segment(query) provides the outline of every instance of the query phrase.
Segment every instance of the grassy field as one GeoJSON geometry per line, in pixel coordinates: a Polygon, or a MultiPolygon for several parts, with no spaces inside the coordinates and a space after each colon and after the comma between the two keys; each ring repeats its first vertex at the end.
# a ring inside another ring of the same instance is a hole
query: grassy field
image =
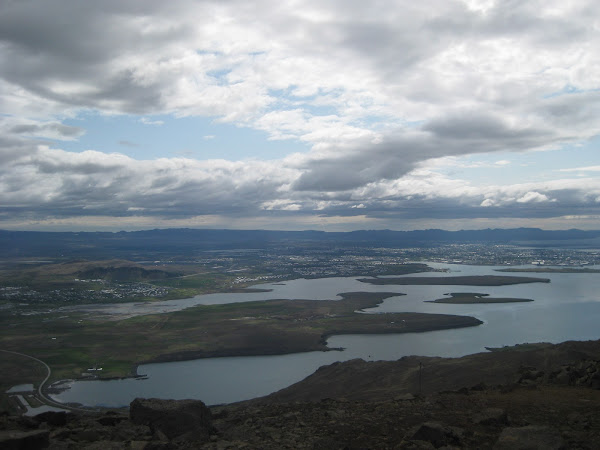
{"type": "MultiPolygon", "coordinates": [[[[166,300],[186,298],[198,295],[221,292],[231,292],[238,291],[246,287],[257,283],[256,281],[240,282],[235,281],[237,276],[229,273],[200,273],[153,281],[152,280],[151,284],[162,287],[166,287],[170,289],[168,294],[159,300],[166,300]]],[[[251,274],[257,277],[265,274],[251,274]]]]}

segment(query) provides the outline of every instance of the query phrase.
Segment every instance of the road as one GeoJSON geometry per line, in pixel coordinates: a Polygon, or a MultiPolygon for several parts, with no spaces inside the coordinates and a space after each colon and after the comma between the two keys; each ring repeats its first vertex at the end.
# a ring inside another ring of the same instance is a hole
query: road
{"type": "Polygon", "coordinates": [[[47,369],[47,374],[43,381],[39,385],[37,390],[38,398],[46,405],[62,409],[84,412],[90,412],[91,410],[72,407],[52,400],[45,396],[43,390],[44,386],[49,379],[51,375],[51,368],[43,361],[30,355],[14,351],[0,349],[1,352],[8,353],[28,358],[33,360],[43,365],[47,369]]]}

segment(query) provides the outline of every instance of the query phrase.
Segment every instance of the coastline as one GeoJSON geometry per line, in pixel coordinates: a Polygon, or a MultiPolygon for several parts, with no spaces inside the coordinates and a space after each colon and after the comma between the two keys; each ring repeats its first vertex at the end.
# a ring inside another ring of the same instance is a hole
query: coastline
{"type": "Polygon", "coordinates": [[[384,278],[360,278],[358,281],[374,285],[452,285],[475,286],[502,286],[531,283],[550,283],[550,279],[545,278],[513,276],[491,275],[467,275],[468,276],[420,277],[384,278]]]}
{"type": "MultiPolygon", "coordinates": [[[[97,380],[102,380],[130,378],[135,378],[140,364],[190,360],[198,359],[228,357],[247,356],[258,356],[281,355],[291,354],[309,351],[339,351],[341,348],[308,347],[306,342],[302,342],[303,347],[298,346],[291,349],[283,349],[277,345],[269,345],[265,344],[254,349],[242,348],[233,348],[210,350],[205,348],[198,351],[190,350],[171,352],[167,352],[160,354],[155,358],[141,359],[133,359],[137,363],[130,365],[131,369],[128,376],[110,376],[109,372],[105,378],[93,378],[97,380]]],[[[361,322],[361,329],[354,329],[348,326],[341,330],[336,328],[329,332],[320,335],[320,342],[316,345],[323,346],[329,337],[333,336],[347,334],[387,334],[392,333],[397,334],[424,331],[431,331],[456,328],[460,326],[445,325],[441,325],[441,320],[436,327],[424,328],[420,330],[414,329],[405,329],[401,331],[398,329],[393,329],[389,330],[381,328],[376,331],[370,331],[368,327],[372,326],[367,322],[361,322]]],[[[260,324],[256,323],[258,319],[266,319],[276,325],[284,325],[281,327],[275,326],[280,330],[286,328],[286,324],[293,323],[296,318],[285,311],[277,311],[268,308],[268,315],[257,314],[234,318],[233,316],[223,317],[224,320],[236,325],[241,323],[245,325],[249,324],[256,327],[260,324]]],[[[169,325],[172,329],[175,326],[167,316],[171,316],[171,314],[164,314],[163,321],[156,317],[151,317],[148,321],[140,320],[140,326],[143,322],[147,322],[146,331],[155,330],[160,331],[165,325],[169,325]]],[[[212,305],[207,308],[201,306],[198,311],[192,311],[196,308],[187,309],[185,313],[177,314],[177,321],[182,317],[189,313],[198,318],[200,309],[211,310],[211,314],[221,307],[225,310],[231,309],[228,314],[242,304],[230,304],[229,306],[223,305],[212,305]]],[[[266,306],[270,302],[277,304],[277,308],[285,306],[283,304],[287,300],[267,300],[263,301],[251,302],[246,306],[253,308],[262,308],[258,305],[262,303],[266,306]]],[[[326,300],[293,300],[293,302],[298,302],[298,305],[305,302],[310,302],[313,306],[326,305],[330,302],[326,300]]],[[[316,318],[322,324],[330,319],[339,320],[339,316],[335,313],[330,316],[326,313],[316,318]]],[[[396,317],[401,317],[398,313],[385,313],[376,315],[384,317],[390,317],[394,314],[398,314],[396,317]]],[[[105,367],[105,371],[108,366],[104,364],[103,358],[96,360],[105,367]]],[[[395,292],[385,294],[385,295],[398,296],[403,294],[395,292]]],[[[474,311],[467,308],[459,310],[467,315],[469,311],[474,311]]],[[[398,305],[402,305],[402,301],[398,299],[391,300],[398,305]]],[[[445,291],[438,290],[437,295],[428,298],[435,298],[445,291]]],[[[113,323],[112,327],[119,327],[121,324],[113,323]]],[[[342,304],[344,301],[334,300],[337,304],[342,304]]],[[[465,326],[473,326],[478,325],[478,323],[473,323],[465,326]]],[[[485,303],[489,302],[493,298],[487,298],[485,303]]],[[[372,305],[362,306],[366,308],[372,307],[372,305]]],[[[385,320],[379,324],[381,325],[385,324],[385,320]]],[[[79,377],[74,377],[78,380],[83,380],[79,377]]],[[[521,299],[519,300],[526,301],[531,299],[521,299]]],[[[356,303],[356,298],[351,300],[356,303]]],[[[483,297],[485,294],[477,294],[483,297]]],[[[538,281],[536,278],[532,283],[538,281]]],[[[367,293],[360,293],[363,295],[369,294],[367,293]]],[[[381,303],[381,300],[374,305],[381,303]]],[[[54,371],[54,364],[51,364],[54,371]]],[[[54,342],[49,342],[49,344],[54,344],[54,342]]],[[[358,294],[356,293],[346,293],[349,294],[358,294]]],[[[138,374],[137,378],[142,377],[138,374]]],[[[301,317],[298,319],[307,319],[301,317]]],[[[478,320],[471,317],[470,319],[478,320]]],[[[358,310],[363,308],[355,308],[358,310]]],[[[294,314],[298,311],[293,311],[294,314]]],[[[477,311],[484,311],[480,309],[477,311]]],[[[370,316],[377,316],[373,314],[370,316]]]]}
{"type": "Polygon", "coordinates": [[[83,320],[84,316],[57,317],[50,321],[25,321],[20,329],[20,335],[7,349],[19,348],[25,353],[39,355],[38,343],[40,334],[49,337],[44,343],[44,359],[52,368],[52,382],[66,379],[83,380],[100,380],[139,377],[138,368],[141,364],[224,357],[281,355],[318,351],[341,351],[327,346],[327,339],[334,335],[353,334],[381,334],[421,332],[476,326],[483,323],[474,317],[443,314],[417,313],[395,313],[365,314],[360,312],[375,307],[386,299],[405,295],[398,292],[348,292],[338,294],[342,300],[287,300],[277,299],[215,305],[200,305],[167,314],[144,315],[116,321],[83,320]],[[86,368],[96,364],[104,368],[102,374],[86,375],[86,368]],[[94,356],[88,351],[94,348],[94,356]]]}
{"type": "MultiPolygon", "coordinates": [[[[278,339],[263,340],[261,345],[243,346],[214,350],[202,349],[165,352],[152,357],[137,361],[131,365],[129,374],[122,376],[88,377],[75,376],[71,378],[77,381],[107,381],[115,379],[141,378],[145,375],[139,372],[139,366],[145,364],[173,362],[210,358],[284,355],[316,351],[342,351],[343,348],[327,347],[327,341],[331,336],[347,334],[392,334],[415,333],[477,326],[484,323],[475,317],[467,316],[440,314],[411,313],[357,314],[356,310],[371,308],[378,305],[386,298],[401,295],[398,293],[339,293],[343,300],[329,301],[307,300],[281,300],[257,302],[250,307],[268,306],[272,303],[279,303],[283,306],[292,307],[306,315],[311,315],[310,307],[334,307],[348,311],[347,316],[348,321],[339,322],[341,316],[327,318],[333,321],[338,321],[335,328],[332,324],[320,334],[312,333],[311,340],[290,333],[287,340],[284,335],[278,335],[278,339]],[[353,323],[355,319],[359,324],[353,323]]],[[[284,320],[280,317],[278,322],[294,323],[294,318],[290,317],[284,320]]]]}

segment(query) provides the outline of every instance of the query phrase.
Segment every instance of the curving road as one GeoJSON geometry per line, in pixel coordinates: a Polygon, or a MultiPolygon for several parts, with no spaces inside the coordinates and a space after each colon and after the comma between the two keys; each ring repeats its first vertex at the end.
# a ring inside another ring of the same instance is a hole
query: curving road
{"type": "Polygon", "coordinates": [[[28,358],[40,363],[46,368],[47,374],[43,381],[39,385],[37,390],[39,399],[44,403],[49,406],[57,407],[58,408],[78,411],[87,412],[91,412],[90,410],[77,408],[65,405],[61,403],[52,400],[45,396],[43,392],[43,388],[45,384],[51,376],[51,370],[49,366],[43,361],[30,355],[14,351],[0,349],[0,353],[1,352],[9,353],[28,358]]]}

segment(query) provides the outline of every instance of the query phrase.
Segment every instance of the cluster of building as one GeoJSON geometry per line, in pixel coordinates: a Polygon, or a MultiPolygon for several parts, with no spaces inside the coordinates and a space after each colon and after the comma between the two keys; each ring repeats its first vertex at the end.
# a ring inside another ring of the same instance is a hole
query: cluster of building
{"type": "MultiPolygon", "coordinates": [[[[135,298],[162,297],[169,293],[169,288],[142,283],[135,283],[119,284],[109,283],[103,280],[94,280],[95,283],[101,283],[103,286],[97,289],[79,289],[72,287],[40,291],[24,286],[15,287],[11,286],[7,287],[0,287],[0,301],[9,301],[14,303],[27,304],[31,305],[36,304],[55,304],[59,303],[68,304],[98,303],[135,298]]],[[[88,282],[88,280],[77,280],[79,281],[88,282]]]]}

